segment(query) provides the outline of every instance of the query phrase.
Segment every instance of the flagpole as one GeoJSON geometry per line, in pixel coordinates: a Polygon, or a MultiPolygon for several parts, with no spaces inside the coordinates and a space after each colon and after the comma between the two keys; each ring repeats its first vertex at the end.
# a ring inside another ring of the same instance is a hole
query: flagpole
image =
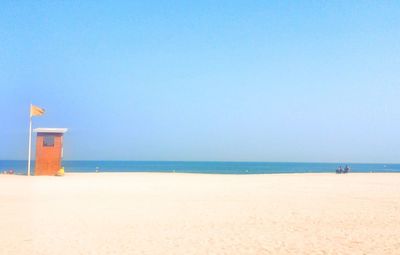
{"type": "Polygon", "coordinates": [[[30,113],[29,130],[29,142],[28,159],[28,168],[27,175],[30,176],[31,164],[31,147],[32,131],[32,113],[31,115],[32,104],[30,104],[30,110],[29,108],[30,113]]]}

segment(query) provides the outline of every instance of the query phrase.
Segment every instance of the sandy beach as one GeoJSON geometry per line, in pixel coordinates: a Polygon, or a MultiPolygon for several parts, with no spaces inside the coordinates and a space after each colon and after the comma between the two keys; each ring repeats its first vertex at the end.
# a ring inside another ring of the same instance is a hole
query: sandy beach
{"type": "Polygon", "coordinates": [[[400,254],[400,174],[350,174],[346,175],[322,174],[216,175],[159,173],[100,173],[96,174],[68,174],[63,177],[35,177],[0,175],[0,254],[208,254],[400,254]]]}

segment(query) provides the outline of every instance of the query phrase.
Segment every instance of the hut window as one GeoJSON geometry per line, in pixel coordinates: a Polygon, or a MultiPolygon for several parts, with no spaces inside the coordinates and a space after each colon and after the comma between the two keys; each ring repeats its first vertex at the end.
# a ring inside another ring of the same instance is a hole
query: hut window
{"type": "Polygon", "coordinates": [[[54,136],[52,135],[45,135],[43,139],[43,146],[46,147],[54,147],[54,136]]]}

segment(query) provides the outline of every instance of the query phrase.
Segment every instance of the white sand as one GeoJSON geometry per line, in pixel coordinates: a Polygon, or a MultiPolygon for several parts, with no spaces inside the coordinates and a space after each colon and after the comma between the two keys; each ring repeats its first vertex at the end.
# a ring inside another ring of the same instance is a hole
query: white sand
{"type": "Polygon", "coordinates": [[[62,254],[266,254],[400,254],[400,174],[350,174],[346,175],[324,174],[254,175],[221,175],[134,173],[102,173],[98,174],[68,174],[63,177],[33,177],[0,175],[0,254],[32,254],[48,255],[62,254]]]}

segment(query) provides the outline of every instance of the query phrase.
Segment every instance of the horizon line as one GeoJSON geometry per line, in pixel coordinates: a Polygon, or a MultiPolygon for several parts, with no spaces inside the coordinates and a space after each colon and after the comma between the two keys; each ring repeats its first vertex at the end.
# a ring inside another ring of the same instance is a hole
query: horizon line
{"type": "MultiPolygon", "coordinates": [[[[130,162],[197,162],[230,163],[302,163],[325,164],[386,164],[395,165],[400,164],[400,162],[396,163],[380,162],[357,162],[343,161],[339,162],[329,161],[325,162],[321,161],[241,161],[231,160],[233,161],[225,160],[132,160],[110,159],[100,159],[102,160],[96,159],[65,159],[64,161],[112,161],[117,162],[115,161],[130,162]]],[[[0,161],[29,161],[26,159],[0,159],[0,161]]],[[[33,158],[31,161],[35,161],[33,158]]]]}

